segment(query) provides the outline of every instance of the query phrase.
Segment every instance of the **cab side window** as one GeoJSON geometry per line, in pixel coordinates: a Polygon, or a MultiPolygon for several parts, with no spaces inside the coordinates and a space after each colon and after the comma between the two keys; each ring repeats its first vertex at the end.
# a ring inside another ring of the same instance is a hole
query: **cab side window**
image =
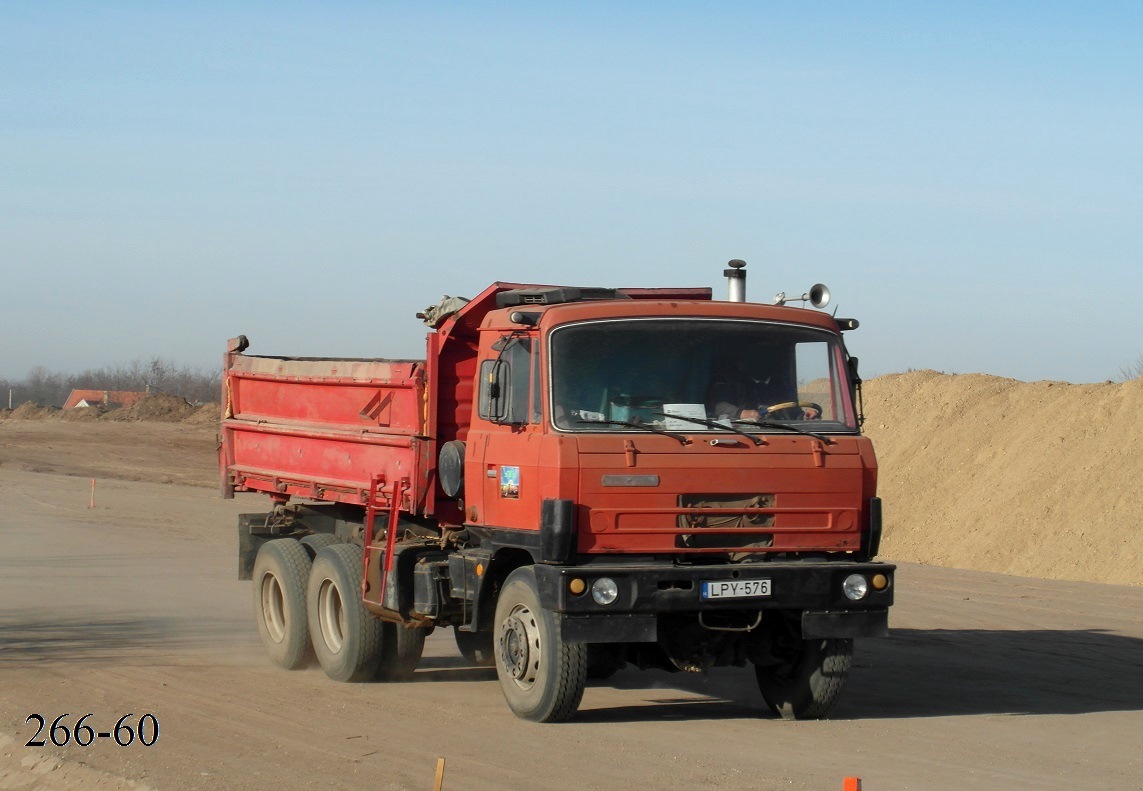
{"type": "Polygon", "coordinates": [[[533,375],[533,343],[531,339],[511,337],[499,340],[493,348],[499,352],[496,358],[485,360],[481,363],[478,402],[478,412],[481,418],[495,423],[520,424],[539,421],[539,396],[534,392],[539,380],[533,375]]]}

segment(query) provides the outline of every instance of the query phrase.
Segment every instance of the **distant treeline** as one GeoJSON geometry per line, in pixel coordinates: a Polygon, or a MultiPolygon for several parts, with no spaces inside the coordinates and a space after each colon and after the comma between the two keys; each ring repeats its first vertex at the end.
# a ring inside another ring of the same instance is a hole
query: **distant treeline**
{"type": "Polygon", "coordinates": [[[179,396],[194,404],[218,400],[221,377],[220,370],[204,370],[178,366],[172,362],[158,357],[133,361],[127,365],[87,370],[77,374],[57,373],[40,366],[32,369],[25,379],[17,381],[0,378],[0,408],[7,408],[10,400],[13,407],[29,402],[44,406],[63,406],[73,389],[113,390],[118,391],[145,391],[179,396]]]}

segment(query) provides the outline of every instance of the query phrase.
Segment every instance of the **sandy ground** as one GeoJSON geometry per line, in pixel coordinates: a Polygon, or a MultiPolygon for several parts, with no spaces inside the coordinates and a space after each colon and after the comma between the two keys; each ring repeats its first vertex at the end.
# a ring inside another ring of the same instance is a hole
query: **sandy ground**
{"type": "Polygon", "coordinates": [[[625,671],[588,687],[579,717],[565,725],[541,726],[517,720],[506,708],[493,672],[465,666],[447,629],[430,636],[423,664],[409,683],[350,685],[332,683],[316,668],[286,673],[265,660],[253,622],[250,583],[236,580],[234,515],[262,507],[257,496],[221,501],[213,489],[212,430],[203,426],[8,421],[0,429],[0,789],[131,788],[431,788],[437,756],[446,757],[445,789],[694,789],[836,789],[846,776],[861,776],[866,790],[967,787],[988,789],[1143,788],[1143,588],[1025,578],[910,564],[901,565],[891,638],[861,642],[847,691],[831,722],[787,723],[766,715],[749,669],[723,669],[701,677],[625,671]],[[162,728],[155,746],[120,747],[105,737],[86,747],[26,747],[37,729],[29,714],[73,722],[87,712],[97,731],[110,731],[122,715],[152,713],[162,728]],[[92,476],[97,477],[96,508],[88,508],[92,476]]]}

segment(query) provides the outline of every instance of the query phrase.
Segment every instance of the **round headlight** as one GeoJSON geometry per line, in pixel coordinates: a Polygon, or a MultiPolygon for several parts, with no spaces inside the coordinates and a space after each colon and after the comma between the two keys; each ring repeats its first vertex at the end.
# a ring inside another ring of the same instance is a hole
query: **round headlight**
{"type": "Polygon", "coordinates": [[[614,580],[607,578],[599,578],[592,583],[591,590],[591,594],[594,601],[600,605],[609,605],[615,602],[618,597],[618,587],[614,580]]]}
{"type": "Polygon", "coordinates": [[[868,591],[868,583],[865,577],[859,574],[854,574],[847,577],[843,583],[843,590],[847,598],[854,601],[860,600],[865,597],[868,591]]]}

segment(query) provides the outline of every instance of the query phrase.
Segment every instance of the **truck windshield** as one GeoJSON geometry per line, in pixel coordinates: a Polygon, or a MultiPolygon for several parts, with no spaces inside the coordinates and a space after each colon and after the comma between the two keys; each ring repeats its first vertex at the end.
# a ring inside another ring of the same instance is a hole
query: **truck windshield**
{"type": "Polygon", "coordinates": [[[838,336],[818,328],[756,321],[689,318],[685,319],[634,319],[587,322],[554,329],[550,343],[551,411],[554,426],[567,431],[632,431],[631,423],[679,432],[771,431],[787,425],[819,433],[856,431],[856,421],[845,374],[844,353],[838,336]]]}

